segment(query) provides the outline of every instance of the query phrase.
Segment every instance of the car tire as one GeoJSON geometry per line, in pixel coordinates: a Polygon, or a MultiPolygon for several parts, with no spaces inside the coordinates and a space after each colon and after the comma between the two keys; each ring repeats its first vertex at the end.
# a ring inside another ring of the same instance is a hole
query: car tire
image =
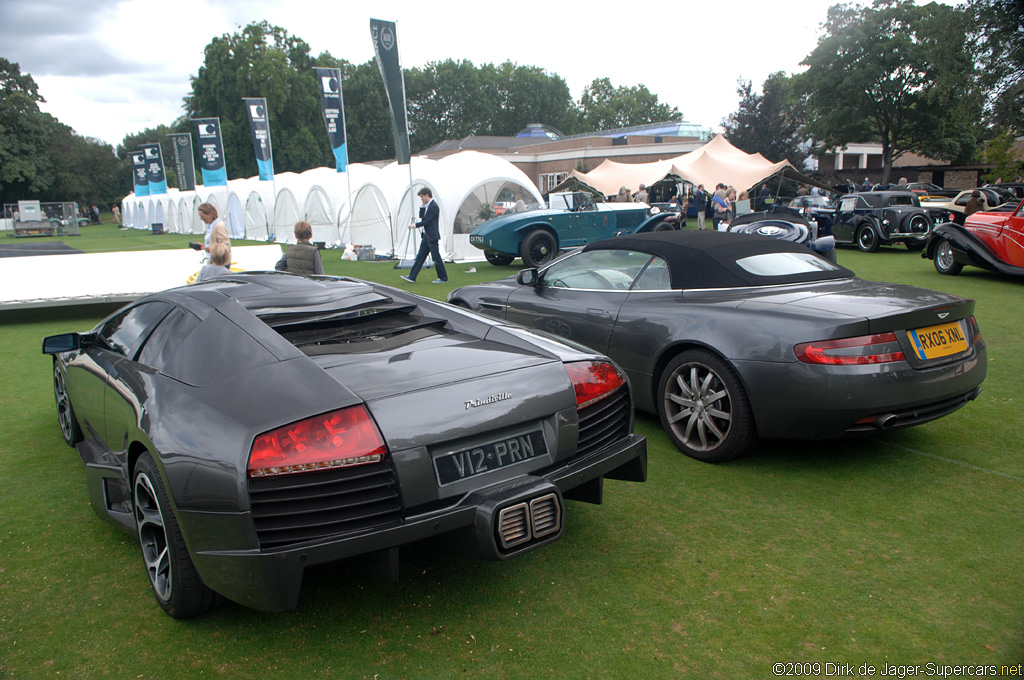
{"type": "Polygon", "coordinates": [[[506,266],[512,263],[515,258],[515,256],[491,250],[484,251],[485,259],[492,265],[497,266],[506,266]]]}
{"type": "Polygon", "coordinates": [[[864,252],[871,253],[877,251],[879,244],[879,237],[877,232],[870,224],[865,224],[858,228],[856,235],[856,242],[859,249],[864,252]]]}
{"type": "Polygon", "coordinates": [[[917,240],[908,240],[904,242],[904,244],[908,251],[915,252],[919,252],[924,249],[926,244],[924,242],[917,240]]]}
{"type": "Polygon", "coordinates": [[[523,241],[521,245],[521,256],[525,266],[531,268],[539,267],[552,260],[557,254],[557,245],[553,236],[548,232],[542,229],[537,229],[529,234],[523,241]]]}
{"type": "Polygon", "coordinates": [[[953,250],[948,240],[942,238],[936,245],[933,258],[934,265],[937,272],[944,275],[957,275],[962,271],[963,265],[955,260],[953,250]]]}
{"type": "Polygon", "coordinates": [[[189,554],[173,511],[162,477],[150,453],[146,452],[137,460],[132,477],[132,504],[142,556],[153,592],[158,602],[167,614],[176,619],[190,618],[211,609],[220,601],[220,597],[202,583],[189,554]]]}
{"type": "Polygon", "coordinates": [[[63,438],[69,446],[73,446],[83,439],[82,431],[79,425],[67,390],[65,374],[55,360],[53,378],[54,394],[58,420],[63,438]]]}
{"type": "Polygon", "coordinates": [[[672,224],[666,221],[661,221],[652,226],[651,232],[659,232],[670,231],[675,229],[672,224]]]}
{"type": "Polygon", "coordinates": [[[724,462],[747,454],[758,442],[753,416],[746,393],[736,373],[729,364],[707,350],[688,350],[675,357],[661,374],[657,397],[658,409],[663,428],[677,448],[688,456],[704,462],[724,462]]]}

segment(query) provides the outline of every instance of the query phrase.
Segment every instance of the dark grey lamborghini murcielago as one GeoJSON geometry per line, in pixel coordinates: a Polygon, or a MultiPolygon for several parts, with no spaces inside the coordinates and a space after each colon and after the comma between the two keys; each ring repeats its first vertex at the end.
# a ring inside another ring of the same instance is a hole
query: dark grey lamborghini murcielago
{"type": "Polygon", "coordinates": [[[259,610],[294,610],[306,566],[377,552],[394,570],[399,545],[444,534],[461,551],[487,559],[505,559],[554,541],[563,533],[565,498],[600,503],[604,478],[645,481],[646,441],[632,432],[633,412],[628,380],[604,355],[558,343],[523,329],[384,286],[348,279],[308,279],[282,273],[239,274],[147,296],[119,310],[90,331],[46,337],[42,351],[53,355],[53,382],[61,433],[79,452],[85,466],[90,501],[97,513],[137,536],[156,599],[170,616],[185,618],[207,610],[222,596],[259,610]]]}

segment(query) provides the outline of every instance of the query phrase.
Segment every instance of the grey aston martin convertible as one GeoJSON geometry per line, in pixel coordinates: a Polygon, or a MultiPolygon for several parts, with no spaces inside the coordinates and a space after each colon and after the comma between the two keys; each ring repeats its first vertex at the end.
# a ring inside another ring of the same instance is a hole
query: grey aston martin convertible
{"type": "Polygon", "coordinates": [[[137,536],[155,597],[171,617],[188,617],[209,609],[221,596],[261,610],[295,609],[305,567],[374,552],[395,572],[399,545],[443,535],[460,551],[487,559],[506,559],[554,541],[562,535],[567,499],[600,503],[604,478],[644,481],[646,474],[646,442],[632,431],[633,412],[628,379],[604,356],[391,288],[348,279],[310,279],[278,272],[233,275],[145,297],[113,314],[90,331],[47,337],[42,351],[54,355],[53,382],[60,430],[68,444],[76,445],[85,466],[90,501],[97,514],[137,536]]]}
{"type": "Polygon", "coordinates": [[[750,234],[672,231],[610,239],[594,243],[541,269],[524,269],[514,278],[455,289],[448,302],[575,340],[613,358],[631,378],[637,407],[659,415],[667,434],[681,451],[702,461],[719,462],[747,453],[760,438],[824,439],[918,425],[953,412],[977,396],[986,373],[986,349],[973,314],[974,300],[909,286],[865,281],[796,243],[750,234]]]}

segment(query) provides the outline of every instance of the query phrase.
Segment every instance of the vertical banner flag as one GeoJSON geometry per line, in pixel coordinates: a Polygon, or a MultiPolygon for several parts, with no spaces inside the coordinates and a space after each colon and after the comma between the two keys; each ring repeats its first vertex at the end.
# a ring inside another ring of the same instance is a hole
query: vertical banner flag
{"type": "Polygon", "coordinates": [[[135,193],[136,197],[149,195],[149,189],[146,170],[146,156],[143,150],[138,150],[130,153],[133,169],[133,177],[135,193]]]}
{"type": "Polygon", "coordinates": [[[253,145],[258,167],[259,179],[263,181],[273,181],[274,177],[271,141],[268,116],[265,98],[243,98],[250,123],[253,141],[253,145]]]}
{"type": "Polygon", "coordinates": [[[167,135],[171,138],[176,173],[178,178],[178,185],[179,191],[190,191],[195,189],[195,172],[191,133],[175,133],[167,135]]]}
{"type": "Polygon", "coordinates": [[[397,44],[396,26],[394,22],[370,19],[371,36],[379,68],[383,78],[388,99],[395,143],[397,164],[409,164],[411,156],[406,109],[404,78],[400,63],[397,44]]]}
{"type": "Polygon", "coordinates": [[[148,182],[150,195],[167,194],[167,188],[165,171],[160,143],[139,145],[145,156],[145,163],[146,177],[148,182]]]}
{"type": "Polygon", "coordinates": [[[227,178],[224,154],[220,128],[219,118],[193,119],[197,132],[197,141],[199,148],[199,157],[204,186],[227,186],[227,178]]]}
{"type": "Polygon", "coordinates": [[[341,90],[341,71],[337,68],[315,68],[316,75],[319,85],[321,96],[322,112],[330,143],[336,159],[336,172],[345,172],[347,167],[347,150],[341,90]]]}

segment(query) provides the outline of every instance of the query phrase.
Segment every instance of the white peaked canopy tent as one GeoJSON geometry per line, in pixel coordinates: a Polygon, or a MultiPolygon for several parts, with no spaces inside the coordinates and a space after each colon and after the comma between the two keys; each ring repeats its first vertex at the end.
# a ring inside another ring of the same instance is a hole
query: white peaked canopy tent
{"type": "Polygon", "coordinates": [[[388,253],[400,258],[411,257],[419,247],[419,233],[407,227],[417,219],[420,202],[415,193],[425,186],[431,189],[440,209],[441,250],[447,259],[482,259],[482,253],[468,244],[468,233],[487,217],[499,194],[516,196],[526,203],[542,203],[542,197],[525,173],[501,158],[468,150],[438,161],[417,157],[408,165],[391,164],[383,168],[361,164],[350,164],[346,173],[338,173],[332,168],[317,168],[301,173],[277,173],[273,182],[260,181],[256,178],[230,180],[226,187],[197,187],[196,191],[181,192],[173,188],[161,196],[127,196],[122,202],[125,225],[146,230],[161,220],[167,232],[202,234],[205,228],[196,211],[200,203],[211,202],[226,221],[232,238],[294,242],[294,223],[303,219],[313,226],[313,239],[334,247],[346,243],[372,246],[377,253],[388,253]]]}
{"type": "Polygon", "coordinates": [[[758,184],[774,176],[781,175],[799,182],[829,190],[829,187],[799,172],[788,160],[772,163],[759,154],[748,154],[735,147],[722,135],[718,135],[702,147],[692,152],[671,159],[639,164],[627,164],[606,160],[589,173],[571,172],[571,176],[600,191],[606,195],[616,194],[622,185],[636,192],[641,183],[649,186],[670,176],[674,176],[683,181],[713,189],[716,184],[723,183],[734,187],[739,191],[749,190],[758,184]]]}

